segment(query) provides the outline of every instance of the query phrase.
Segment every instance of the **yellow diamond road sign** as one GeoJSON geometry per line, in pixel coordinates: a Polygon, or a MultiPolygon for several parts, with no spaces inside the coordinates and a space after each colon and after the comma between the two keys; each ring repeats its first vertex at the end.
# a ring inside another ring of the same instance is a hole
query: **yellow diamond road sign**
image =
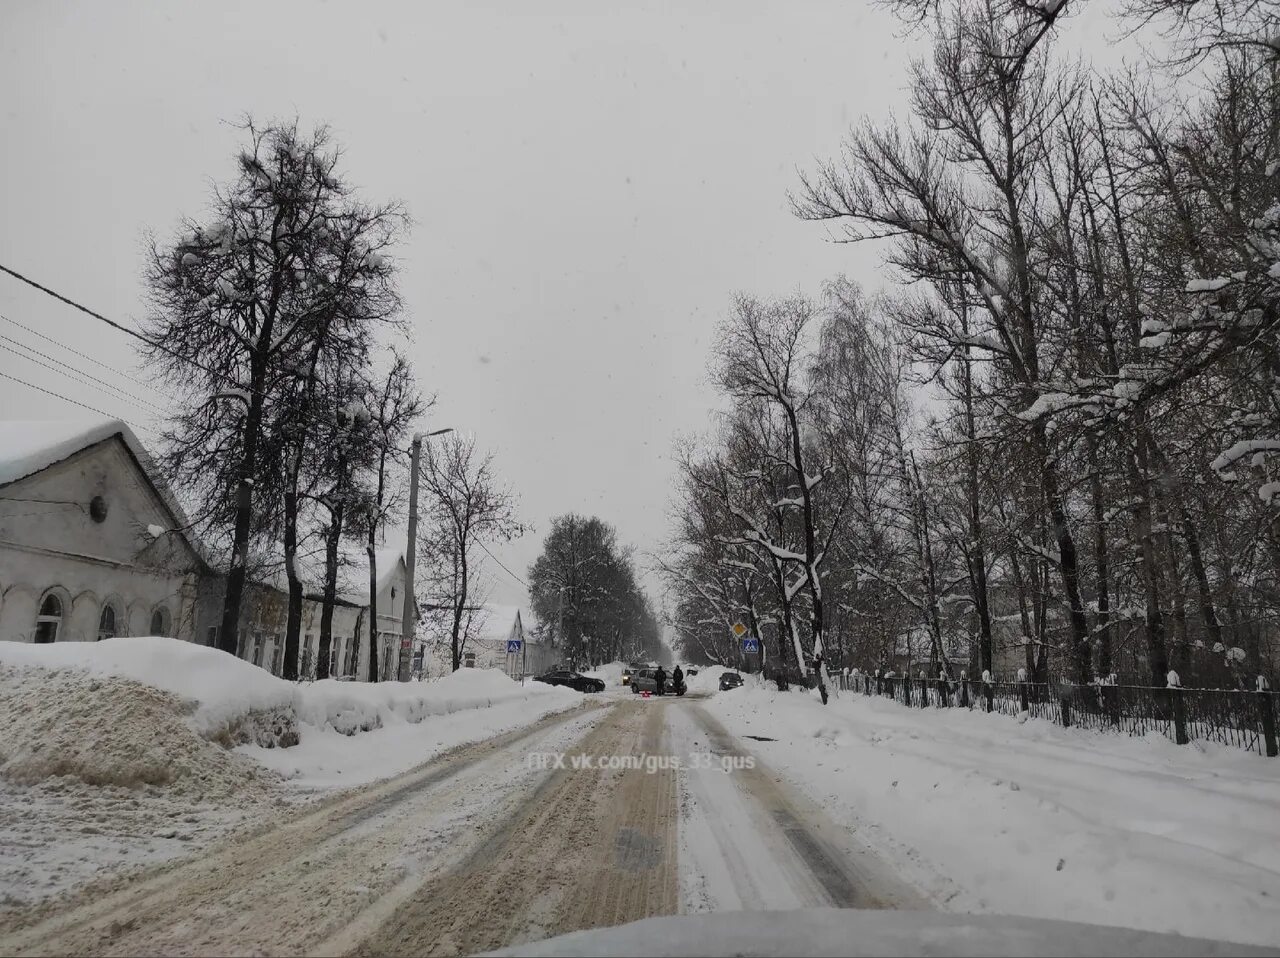
{"type": "Polygon", "coordinates": [[[732,627],[733,634],[740,639],[747,631],[747,627],[740,622],[736,622],[732,627]]]}

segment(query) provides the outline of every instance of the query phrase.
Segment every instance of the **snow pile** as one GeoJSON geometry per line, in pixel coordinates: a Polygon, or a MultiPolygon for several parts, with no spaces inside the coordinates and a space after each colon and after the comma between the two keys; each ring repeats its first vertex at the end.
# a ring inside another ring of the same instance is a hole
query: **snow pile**
{"type": "Polygon", "coordinates": [[[295,712],[300,722],[313,727],[330,727],[343,734],[349,735],[397,722],[418,723],[429,717],[491,707],[498,704],[549,697],[577,705],[581,694],[531,681],[522,685],[497,669],[461,669],[439,679],[413,683],[390,682],[370,683],[326,681],[297,686],[277,681],[296,691],[295,712]]]}
{"type": "Polygon", "coordinates": [[[187,704],[189,726],[201,736],[231,744],[237,741],[249,715],[287,714],[294,704],[294,686],[245,661],[207,647],[163,637],[119,637],[93,643],[70,642],[36,645],[28,643],[0,642],[0,665],[55,670],[76,670],[99,678],[120,677],[167,692],[187,704]]]}
{"type": "Polygon", "coordinates": [[[70,889],[109,871],[163,861],[201,848],[239,825],[269,817],[283,796],[278,778],[248,758],[229,751],[198,733],[190,724],[193,702],[131,680],[70,669],[42,669],[0,665],[0,849],[0,904],[29,903],[70,889]]]}
{"type": "Polygon", "coordinates": [[[776,691],[750,683],[739,691],[714,697],[707,706],[732,732],[778,739],[751,745],[751,751],[884,855],[902,875],[950,911],[1013,914],[1120,926],[1276,946],[1280,940],[1280,762],[1224,746],[1178,746],[1156,732],[1144,740],[1065,728],[1034,718],[1019,724],[981,711],[910,709],[883,698],[843,693],[824,709],[813,693],[776,691]]]}
{"type": "Polygon", "coordinates": [[[243,797],[247,789],[265,797],[265,784],[260,778],[257,766],[207,740],[188,723],[193,704],[170,693],[119,677],[100,677],[82,671],[18,668],[0,665],[0,775],[12,782],[28,785],[59,777],[72,778],[86,785],[124,787],[159,786],[195,800],[243,797]]]}
{"type": "Polygon", "coordinates": [[[587,676],[603,680],[606,684],[607,689],[622,685],[622,672],[627,667],[625,663],[616,661],[599,666],[593,671],[582,673],[587,676]]]}
{"type": "Polygon", "coordinates": [[[727,672],[731,672],[735,670],[719,665],[700,667],[697,675],[686,679],[686,686],[689,692],[706,692],[713,693],[718,692],[720,677],[727,672]]]}
{"type": "Polygon", "coordinates": [[[576,705],[577,694],[530,682],[522,686],[498,670],[464,669],[436,681],[367,683],[331,681],[298,684],[285,681],[252,664],[217,650],[163,637],[120,637],[94,643],[59,643],[43,645],[0,642],[0,664],[47,669],[76,669],[93,676],[127,678],[177,696],[189,711],[189,724],[199,735],[229,745],[295,746],[303,727],[328,728],[347,736],[370,731],[388,724],[420,722],[426,718],[548,696],[576,705]]]}

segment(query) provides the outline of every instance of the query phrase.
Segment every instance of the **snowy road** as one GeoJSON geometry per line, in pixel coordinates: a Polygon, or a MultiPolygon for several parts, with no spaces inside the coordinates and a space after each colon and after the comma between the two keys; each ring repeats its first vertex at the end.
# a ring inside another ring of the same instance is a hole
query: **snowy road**
{"type": "Polygon", "coordinates": [[[0,952],[23,954],[459,954],[518,944],[573,930],[686,911],[802,906],[925,907],[925,903],[808,801],[785,787],[741,746],[691,697],[674,701],[606,696],[603,707],[553,716],[522,730],[464,748],[398,777],[341,795],[275,826],[135,880],[93,899],[30,910],[0,926],[0,952]],[[529,755],[564,753],[563,767],[540,767],[529,755]],[[575,755],[593,759],[574,768],[575,755]]]}
{"type": "Polygon", "coordinates": [[[928,909],[929,903],[901,880],[846,830],[835,825],[816,804],[786,786],[702,707],[674,708],[667,715],[676,755],[714,757],[708,762],[690,762],[680,780],[682,794],[680,851],[683,905],[686,911],[782,909],[827,907],[928,909]]]}

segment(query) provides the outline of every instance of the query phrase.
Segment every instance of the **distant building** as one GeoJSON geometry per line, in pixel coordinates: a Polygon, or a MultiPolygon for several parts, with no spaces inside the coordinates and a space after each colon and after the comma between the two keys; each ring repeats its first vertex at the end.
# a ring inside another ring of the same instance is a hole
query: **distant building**
{"type": "MultiPolygon", "coordinates": [[[[371,676],[368,641],[369,585],[368,562],[363,550],[343,550],[333,614],[329,674],[367,681],[371,676]]],[[[246,587],[241,612],[238,655],[276,674],[281,674],[288,610],[288,582],[282,570],[252,578],[246,587]]],[[[378,678],[383,680],[397,676],[404,596],[405,568],[403,550],[385,549],[376,552],[377,600],[378,678]]],[[[309,555],[299,560],[304,595],[300,647],[300,675],[314,675],[319,652],[319,636],[323,599],[324,555],[309,555]]],[[[226,578],[219,575],[201,581],[198,632],[203,644],[215,645],[221,621],[226,578]]]]}
{"type": "MultiPolygon", "coordinates": [[[[463,652],[461,667],[503,670],[515,678],[519,678],[522,670],[527,674],[538,674],[555,665],[555,652],[530,638],[531,628],[526,628],[526,619],[531,620],[527,611],[518,606],[493,603],[487,603],[475,609],[474,634],[467,639],[463,652]],[[523,643],[520,653],[508,652],[509,644],[515,640],[523,643]]],[[[427,672],[432,677],[448,674],[452,669],[451,634],[440,622],[427,626],[427,672]]]]}

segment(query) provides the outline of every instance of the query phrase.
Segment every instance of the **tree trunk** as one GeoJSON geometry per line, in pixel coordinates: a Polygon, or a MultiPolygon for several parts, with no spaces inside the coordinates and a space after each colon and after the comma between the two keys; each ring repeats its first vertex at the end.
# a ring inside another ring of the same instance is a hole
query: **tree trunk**
{"type": "Polygon", "coordinates": [[[1042,420],[1036,427],[1036,443],[1042,466],[1042,480],[1054,535],[1059,550],[1061,575],[1068,606],[1071,642],[1070,658],[1076,682],[1086,685],[1091,677],[1089,629],[1080,591],[1077,551],[1068,523],[1057,474],[1057,468],[1050,456],[1042,420]]]}
{"type": "Polygon", "coordinates": [[[300,668],[299,657],[301,625],[303,605],[303,591],[296,564],[298,505],[298,467],[295,459],[287,479],[284,504],[285,508],[284,546],[286,575],[288,583],[288,607],[282,676],[286,681],[296,681],[299,677],[300,668]]]}
{"type": "Polygon", "coordinates": [[[452,670],[456,672],[461,668],[464,636],[462,634],[462,618],[467,602],[469,587],[469,573],[466,552],[466,536],[462,534],[460,544],[454,543],[459,550],[459,584],[457,592],[454,597],[453,620],[451,632],[452,650],[452,670]]]}
{"type": "Polygon", "coordinates": [[[262,362],[255,357],[252,379],[252,389],[245,423],[244,442],[237,495],[231,564],[227,578],[218,648],[235,656],[239,651],[239,623],[247,572],[249,539],[252,525],[253,489],[263,410],[262,386],[265,373],[262,362]]]}
{"type": "Polygon", "coordinates": [[[375,539],[376,533],[376,522],[371,521],[367,546],[369,569],[369,652],[368,663],[370,667],[369,682],[379,682],[378,670],[377,591],[377,576],[375,539]]]}
{"type": "Polygon", "coordinates": [[[340,543],[343,517],[343,508],[340,500],[332,506],[329,529],[326,534],[326,570],[322,604],[318,658],[316,674],[318,679],[330,678],[331,672],[333,611],[335,603],[338,568],[338,552],[340,543]]]}
{"type": "Polygon", "coordinates": [[[1092,473],[1090,484],[1092,506],[1094,515],[1094,553],[1097,603],[1097,673],[1104,677],[1112,674],[1112,641],[1110,619],[1110,602],[1109,569],[1105,505],[1096,440],[1091,438],[1089,444],[1089,454],[1092,473]]]}
{"type": "Polygon", "coordinates": [[[1152,499],[1149,486],[1149,463],[1145,438],[1145,426],[1139,426],[1135,445],[1135,455],[1130,461],[1130,479],[1136,499],[1135,520],[1141,553],[1141,572],[1146,602],[1145,616],[1148,664],[1152,684],[1156,687],[1164,687],[1168,669],[1167,646],[1161,603],[1158,560],[1154,544],[1152,499]]]}

